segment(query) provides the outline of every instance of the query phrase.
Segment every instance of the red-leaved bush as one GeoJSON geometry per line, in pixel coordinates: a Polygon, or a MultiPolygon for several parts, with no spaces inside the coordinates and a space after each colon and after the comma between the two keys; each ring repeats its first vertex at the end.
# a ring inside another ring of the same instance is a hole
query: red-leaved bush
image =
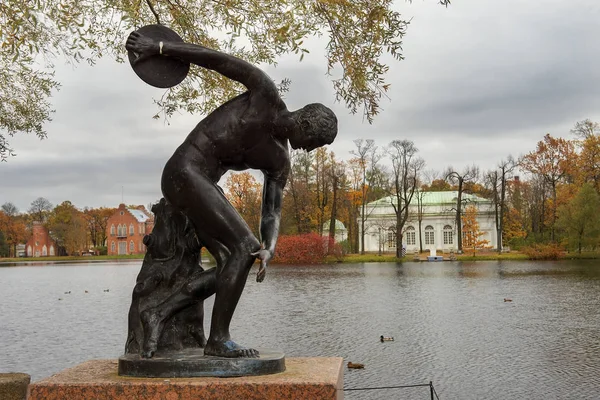
{"type": "Polygon", "coordinates": [[[554,244],[535,244],[528,247],[524,247],[520,250],[528,256],[530,260],[557,260],[562,253],[562,249],[558,245],[554,244]]]}
{"type": "Polygon", "coordinates": [[[324,262],[328,252],[328,237],[323,237],[316,233],[298,235],[283,235],[278,238],[277,245],[273,262],[283,264],[315,264],[324,262]]]}

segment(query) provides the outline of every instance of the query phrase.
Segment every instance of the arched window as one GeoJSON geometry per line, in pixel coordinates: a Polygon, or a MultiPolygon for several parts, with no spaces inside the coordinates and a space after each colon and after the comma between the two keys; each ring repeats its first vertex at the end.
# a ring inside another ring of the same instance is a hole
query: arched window
{"type": "Polygon", "coordinates": [[[116,245],[114,241],[112,241],[111,244],[111,253],[115,253],[116,251],[116,245]]]}
{"type": "Polygon", "coordinates": [[[430,225],[429,225],[425,227],[425,244],[428,245],[434,245],[434,228],[430,225]]]}
{"type": "Polygon", "coordinates": [[[135,251],[135,245],[133,239],[131,242],[130,240],[129,249],[130,253],[134,253],[135,251]]]}
{"type": "Polygon", "coordinates": [[[30,258],[31,257],[33,256],[33,253],[31,245],[30,244],[27,248],[27,254],[30,258]]]}
{"type": "Polygon", "coordinates": [[[415,245],[416,243],[416,232],[414,227],[412,226],[408,226],[405,231],[406,243],[408,245],[415,245]]]}
{"type": "Polygon", "coordinates": [[[129,227],[129,235],[132,236],[133,236],[135,232],[134,225],[131,223],[129,227]]]}
{"type": "Polygon", "coordinates": [[[50,256],[54,256],[55,254],[55,250],[53,246],[54,245],[51,245],[49,250],[49,254],[50,256]]]}
{"type": "Polygon", "coordinates": [[[111,226],[110,232],[111,236],[114,236],[116,232],[115,231],[115,227],[113,223],[111,226]]]}
{"type": "Polygon", "coordinates": [[[46,256],[48,255],[47,252],[47,246],[45,245],[43,245],[42,250],[42,256],[46,256]]]}
{"type": "Polygon", "coordinates": [[[392,226],[388,228],[387,233],[387,244],[388,248],[396,248],[396,242],[397,238],[395,228],[396,227],[392,226]]]}
{"type": "Polygon", "coordinates": [[[448,225],[445,225],[443,229],[443,241],[445,245],[452,245],[453,243],[453,231],[452,226],[448,225]]]}

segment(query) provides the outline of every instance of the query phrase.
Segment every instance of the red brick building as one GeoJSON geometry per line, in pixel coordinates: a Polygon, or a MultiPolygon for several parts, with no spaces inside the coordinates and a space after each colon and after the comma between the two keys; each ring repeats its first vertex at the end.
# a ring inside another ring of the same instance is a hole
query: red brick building
{"type": "Polygon", "coordinates": [[[54,241],[50,238],[48,230],[43,225],[41,222],[33,222],[32,233],[32,237],[26,242],[26,257],[39,257],[54,256],[58,255],[57,247],[54,241]]]}
{"type": "Polygon", "coordinates": [[[153,218],[143,205],[135,207],[128,207],[124,204],[120,204],[115,213],[107,220],[107,251],[108,255],[144,254],[146,250],[143,240],[144,236],[152,231],[154,222],[153,218]]]}

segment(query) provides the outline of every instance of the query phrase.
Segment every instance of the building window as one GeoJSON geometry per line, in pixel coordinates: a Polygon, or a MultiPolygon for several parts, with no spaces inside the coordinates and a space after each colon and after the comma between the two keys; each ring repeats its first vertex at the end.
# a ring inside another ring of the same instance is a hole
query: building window
{"type": "Polygon", "coordinates": [[[139,234],[143,234],[145,233],[144,230],[144,224],[139,224],[139,234]]]}
{"type": "Polygon", "coordinates": [[[112,241],[111,244],[111,253],[115,253],[116,251],[116,245],[114,241],[112,241]]]}
{"type": "Polygon", "coordinates": [[[111,226],[110,232],[111,236],[114,236],[116,232],[115,231],[115,227],[113,223],[111,226]]]}
{"type": "Polygon", "coordinates": [[[396,248],[396,244],[397,238],[395,230],[393,228],[389,228],[387,234],[387,244],[388,248],[396,248]]]}
{"type": "Polygon", "coordinates": [[[445,245],[452,245],[453,243],[453,236],[452,227],[449,225],[445,225],[443,229],[443,241],[445,245]]]}
{"type": "Polygon", "coordinates": [[[53,246],[51,244],[50,248],[49,253],[50,256],[54,256],[55,254],[55,250],[53,246]]]}
{"type": "Polygon", "coordinates": [[[425,244],[428,245],[434,245],[434,228],[431,226],[429,225],[425,227],[425,244]]]}
{"type": "Polygon", "coordinates": [[[408,226],[406,229],[405,235],[406,239],[406,244],[409,245],[415,245],[416,243],[416,235],[415,228],[412,226],[408,226]]]}
{"type": "Polygon", "coordinates": [[[45,244],[42,248],[42,256],[46,256],[48,255],[47,252],[47,248],[45,244]]]}
{"type": "Polygon", "coordinates": [[[130,241],[129,249],[130,253],[134,253],[135,251],[135,246],[134,241],[130,241]]]}
{"type": "Polygon", "coordinates": [[[121,216],[125,214],[124,213],[122,210],[120,213],[121,216]]]}
{"type": "Polygon", "coordinates": [[[133,236],[135,232],[134,225],[132,224],[130,224],[129,231],[130,236],[133,236]]]}

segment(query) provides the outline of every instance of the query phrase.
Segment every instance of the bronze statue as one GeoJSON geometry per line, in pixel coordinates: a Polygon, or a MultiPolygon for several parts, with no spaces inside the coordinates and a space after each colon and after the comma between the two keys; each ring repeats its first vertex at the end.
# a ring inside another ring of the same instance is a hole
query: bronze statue
{"type": "Polygon", "coordinates": [[[310,104],[296,111],[288,111],[274,83],[262,70],[239,58],[201,46],[180,41],[158,40],[145,35],[140,30],[130,34],[125,47],[137,56],[133,63],[152,57],[169,57],[210,69],[243,84],[248,90],[217,108],[195,127],[165,165],[161,182],[162,191],[167,204],[189,220],[201,245],[206,247],[216,260],[216,271],[206,271],[190,276],[185,284],[159,303],[142,311],[140,315],[144,331],[142,355],[148,358],[152,357],[157,348],[166,321],[181,311],[216,293],[209,336],[204,348],[204,355],[234,358],[259,356],[257,350],[243,347],[232,340],[229,331],[230,323],[252,265],[257,258],[261,261],[256,280],[261,283],[265,277],[267,267],[274,254],[280,223],[283,190],[290,170],[289,143],[293,149],[313,150],[321,146],[332,143],[337,134],[337,120],[335,114],[321,103],[310,104]],[[216,184],[225,172],[257,168],[264,173],[264,182],[259,241],[216,184]]]}

